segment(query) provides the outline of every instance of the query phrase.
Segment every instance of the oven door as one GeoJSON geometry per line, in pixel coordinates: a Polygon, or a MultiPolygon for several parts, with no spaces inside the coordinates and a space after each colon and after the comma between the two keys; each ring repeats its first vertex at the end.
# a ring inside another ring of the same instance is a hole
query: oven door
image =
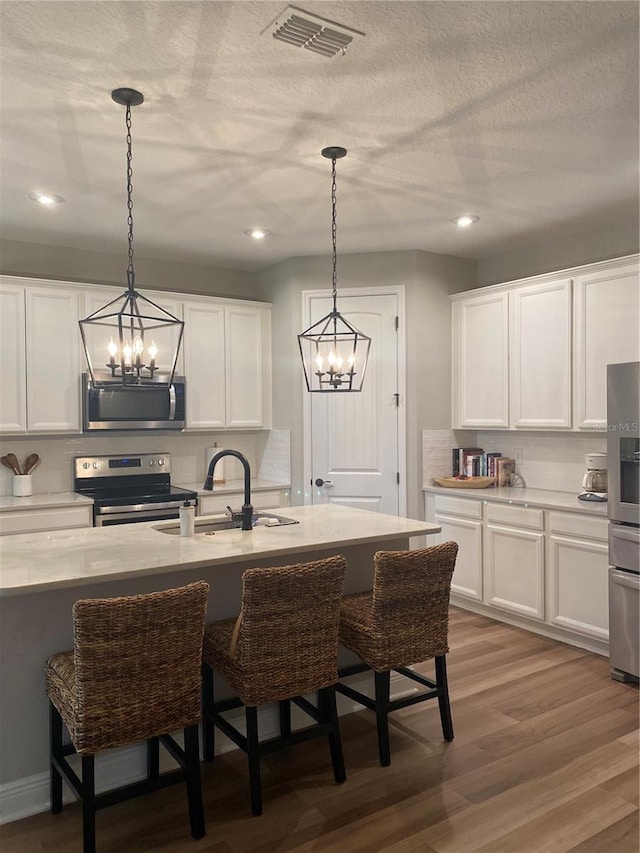
{"type": "Polygon", "coordinates": [[[116,506],[94,507],[94,527],[118,525],[151,521],[179,519],[179,509],[183,502],[178,500],[177,502],[160,502],[156,504],[134,504],[123,506],[116,506]]]}

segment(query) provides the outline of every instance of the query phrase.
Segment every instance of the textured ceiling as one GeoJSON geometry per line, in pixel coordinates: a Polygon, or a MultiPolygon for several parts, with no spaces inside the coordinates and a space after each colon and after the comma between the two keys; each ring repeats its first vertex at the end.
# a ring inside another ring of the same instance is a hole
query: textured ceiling
{"type": "Polygon", "coordinates": [[[299,2],[304,9],[366,33],[343,56],[329,59],[275,40],[264,28],[286,8],[286,2],[88,2],[4,2],[0,3],[1,71],[1,233],[4,238],[107,252],[126,252],[125,147],[124,109],[111,101],[111,89],[129,85],[145,93],[145,103],[133,111],[135,247],[137,255],[254,270],[291,256],[330,252],[330,163],[319,155],[324,146],[341,145],[350,153],[338,163],[338,251],[349,252],[416,249],[477,258],[551,236],[603,224],[638,207],[638,4],[634,2],[357,2],[299,2]],[[50,209],[34,204],[26,194],[37,189],[61,194],[67,202],[50,209]],[[457,232],[450,218],[468,211],[481,217],[474,229],[457,232]],[[273,231],[269,239],[257,244],[242,233],[255,225],[273,231]]]}

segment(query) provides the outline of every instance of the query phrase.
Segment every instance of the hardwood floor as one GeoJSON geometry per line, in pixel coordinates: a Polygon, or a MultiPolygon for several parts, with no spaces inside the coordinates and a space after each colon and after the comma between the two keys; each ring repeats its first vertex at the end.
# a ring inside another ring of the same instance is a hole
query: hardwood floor
{"type": "MultiPolygon", "coordinates": [[[[367,711],[340,718],[348,779],[343,786],[334,785],[326,742],[318,739],[263,759],[264,816],[251,817],[245,755],[236,750],[202,766],[207,836],[196,843],[189,835],[185,791],[181,785],[99,812],[97,820],[98,853],[214,853],[281,853],[285,851],[340,851],[344,853],[577,853],[635,853],[639,852],[638,687],[611,681],[607,659],[469,613],[452,609],[448,665],[455,740],[443,743],[436,701],[420,704],[393,714],[390,727],[392,764],[386,769],[378,766],[374,715],[367,711]]],[[[9,853],[81,853],[80,808],[74,803],[57,816],[43,814],[0,827],[0,851],[9,853]]]]}

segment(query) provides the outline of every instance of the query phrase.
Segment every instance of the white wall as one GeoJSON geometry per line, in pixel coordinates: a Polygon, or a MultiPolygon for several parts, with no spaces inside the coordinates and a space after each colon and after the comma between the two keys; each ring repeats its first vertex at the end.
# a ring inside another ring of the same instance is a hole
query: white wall
{"type": "MultiPolygon", "coordinates": [[[[472,288],[475,282],[475,261],[446,256],[409,251],[346,255],[338,258],[338,300],[341,287],[400,285],[406,287],[407,391],[407,513],[409,517],[422,518],[421,427],[426,426],[441,427],[450,425],[450,293],[472,288]]],[[[292,503],[304,503],[302,397],[304,391],[297,336],[303,329],[302,306],[302,290],[331,289],[331,265],[328,257],[293,258],[272,267],[259,275],[264,299],[272,303],[273,373],[273,427],[292,429],[292,503]]]]}

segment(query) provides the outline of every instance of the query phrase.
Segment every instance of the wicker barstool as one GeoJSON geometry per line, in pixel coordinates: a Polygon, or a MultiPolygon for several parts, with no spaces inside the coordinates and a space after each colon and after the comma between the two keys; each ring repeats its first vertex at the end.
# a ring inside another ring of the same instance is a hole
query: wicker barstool
{"type": "Polygon", "coordinates": [[[203,676],[204,760],[214,759],[214,725],[248,754],[252,813],[256,816],[262,813],[260,757],[269,752],[318,736],[328,736],[335,780],[339,784],[346,779],[336,707],[335,685],[338,680],[337,663],[339,612],[346,560],[338,556],[303,564],[271,568],[251,569],[244,572],[241,612],[238,618],[208,624],[205,629],[203,656],[203,676]],[[258,706],[279,702],[280,736],[259,742],[257,715],[258,706]],[[237,694],[235,698],[214,702],[213,669],[221,674],[237,694]],[[315,721],[315,725],[291,732],[291,699],[315,721]],[[245,705],[246,737],[222,716],[224,712],[245,705]],[[316,691],[319,695],[317,708],[302,696],[316,691]]]}
{"type": "Polygon", "coordinates": [[[192,837],[201,838],[205,833],[199,758],[198,725],[200,714],[202,643],[209,585],[198,582],[176,589],[127,597],[76,601],[73,607],[74,650],[55,654],[46,663],[46,690],[50,700],[51,774],[51,812],[58,813],[63,809],[62,784],[63,777],[82,804],[84,853],[95,852],[95,811],[181,780],[186,782],[192,837]],[[147,779],[96,795],[94,756],[101,751],[147,740],[147,779]],[[159,745],[161,741],[181,767],[167,773],[159,773],[159,745]],[[76,753],[81,754],[81,779],[72,770],[66,756],[76,753]],[[168,734],[181,727],[184,731],[184,750],[168,734]],[[63,721],[72,741],[63,745],[63,721]]]}
{"type": "Polygon", "coordinates": [[[375,679],[375,700],[341,682],[337,687],[338,691],[376,712],[380,765],[390,765],[388,718],[390,712],[437,696],[444,738],[449,741],[454,737],[449,700],[446,667],[446,654],[448,650],[448,609],[450,588],[458,547],[454,541],[436,546],[408,551],[377,552],[374,557],[375,574],[372,591],[346,596],[342,599],[340,625],[340,642],[359,656],[364,663],[340,669],[341,678],[371,669],[375,679]],[[392,669],[430,689],[416,695],[390,700],[390,674],[392,669]],[[435,682],[407,667],[435,657],[435,682]]]}

